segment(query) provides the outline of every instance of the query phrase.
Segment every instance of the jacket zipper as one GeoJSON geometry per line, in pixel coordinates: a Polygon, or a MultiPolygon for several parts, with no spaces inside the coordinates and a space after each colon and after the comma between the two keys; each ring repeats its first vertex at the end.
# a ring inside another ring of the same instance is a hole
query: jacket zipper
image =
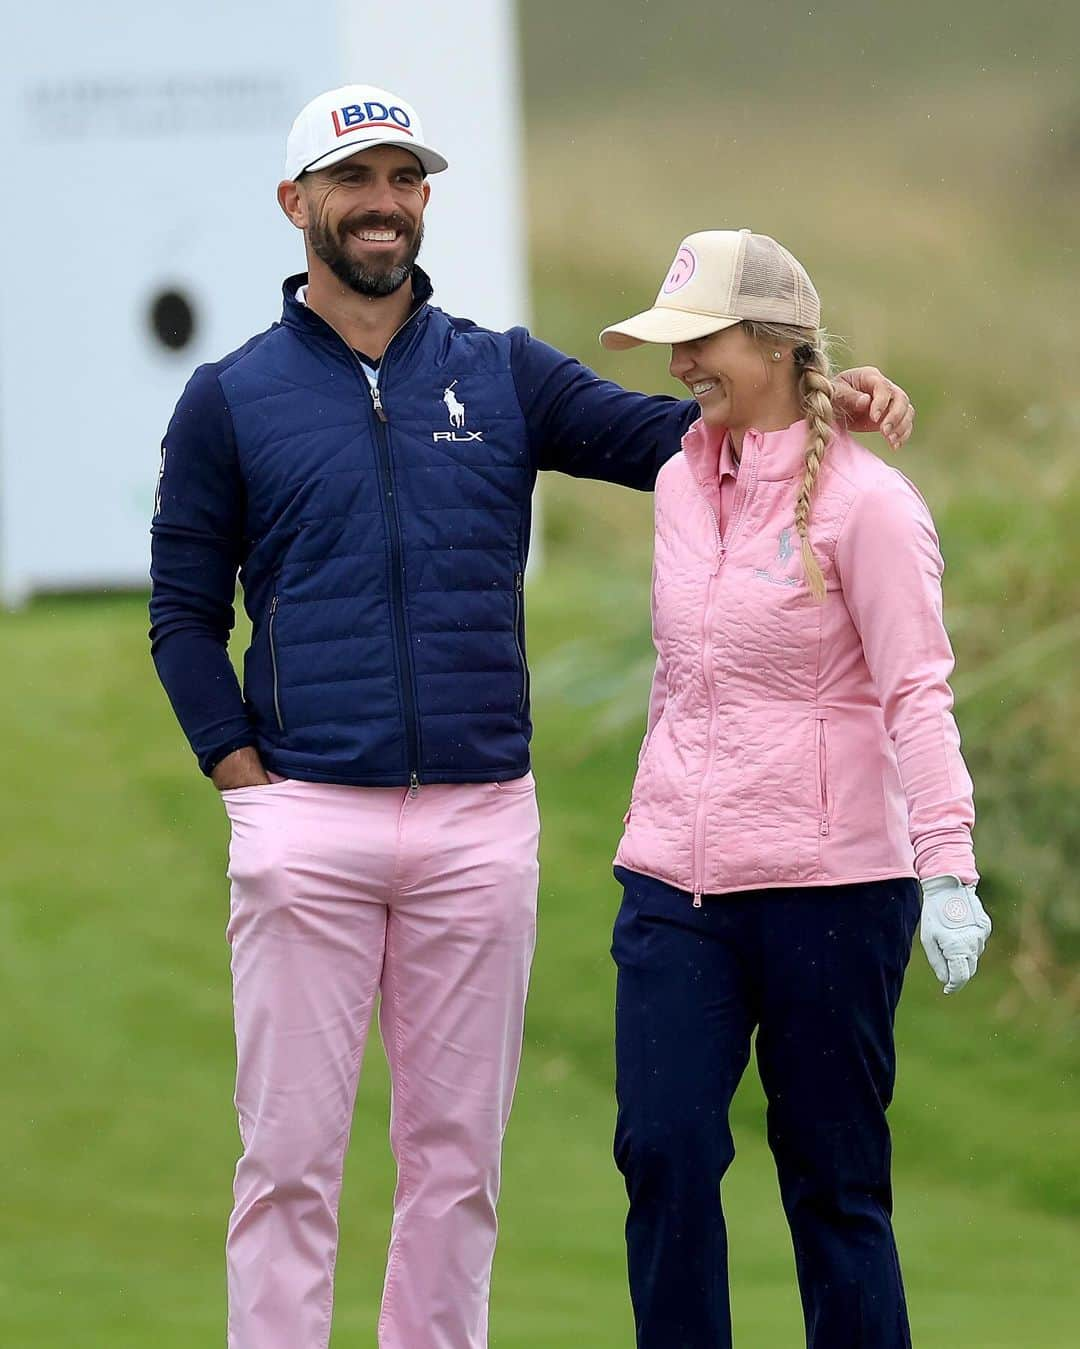
{"type": "Polygon", "coordinates": [[[718,517],[710,502],[705,498],[713,526],[716,549],[716,559],[707,584],[703,619],[702,656],[703,677],[709,692],[710,712],[706,749],[706,761],[701,785],[695,822],[694,851],[692,861],[692,907],[701,909],[704,886],[704,863],[706,812],[711,784],[716,750],[715,743],[718,712],[716,682],[713,671],[712,627],[710,620],[713,585],[724,564],[741,522],[749,492],[750,468],[747,466],[745,478],[741,473],[736,481],[736,489],[726,543],[721,535],[718,517]]]}
{"type": "MultiPolygon", "coordinates": [[[[375,420],[376,443],[383,486],[383,506],[391,544],[392,618],[400,668],[403,672],[403,690],[409,759],[409,795],[415,798],[421,785],[419,776],[420,754],[419,731],[414,684],[414,672],[405,619],[404,566],[400,526],[394,494],[394,483],[388,436],[389,419],[383,403],[378,381],[370,383],[354,350],[342,335],[321,316],[316,315],[344,344],[359,378],[369,392],[375,420]]],[[[420,311],[416,310],[410,314],[388,340],[380,361],[380,376],[385,376],[386,360],[391,344],[420,311]]]]}
{"type": "Polygon", "coordinates": [[[826,721],[824,716],[819,715],[816,720],[817,732],[817,747],[820,805],[820,820],[819,831],[822,836],[827,836],[829,832],[828,772],[826,721]]]}
{"type": "Polygon", "coordinates": [[[702,636],[703,670],[709,693],[710,704],[709,725],[706,746],[706,761],[700,790],[696,817],[693,864],[693,893],[692,904],[694,908],[701,908],[704,883],[704,860],[706,813],[714,759],[717,712],[715,681],[712,677],[712,641],[709,620],[713,582],[723,561],[722,551],[707,584],[702,636]]]}
{"type": "Polygon", "coordinates": [[[281,710],[279,690],[279,681],[277,657],[274,639],[274,620],[278,605],[278,596],[275,592],[272,598],[269,614],[268,627],[268,636],[272,668],[273,690],[273,701],[278,726],[281,733],[286,730],[281,710]]]}
{"type": "Polygon", "coordinates": [[[523,714],[526,705],[528,681],[526,660],[521,639],[521,631],[523,596],[523,573],[519,571],[515,575],[515,595],[514,628],[515,643],[520,666],[522,683],[520,700],[518,710],[519,715],[523,714]]]}
{"type": "Polygon", "coordinates": [[[404,673],[403,688],[407,736],[409,743],[409,795],[415,797],[419,789],[419,734],[413,680],[413,671],[405,621],[404,568],[399,519],[394,494],[394,482],[389,449],[387,428],[389,420],[381,399],[379,388],[376,384],[369,387],[376,420],[375,427],[383,484],[384,506],[390,534],[393,599],[392,614],[399,655],[399,664],[404,673]]]}

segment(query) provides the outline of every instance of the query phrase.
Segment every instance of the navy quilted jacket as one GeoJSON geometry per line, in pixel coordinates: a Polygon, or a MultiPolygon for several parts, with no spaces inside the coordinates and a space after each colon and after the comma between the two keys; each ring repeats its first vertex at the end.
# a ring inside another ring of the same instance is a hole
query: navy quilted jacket
{"type": "Polygon", "coordinates": [[[290,777],[365,786],[507,780],[527,772],[531,729],[523,612],[523,576],[529,544],[531,495],[538,469],[555,469],[648,490],[695,414],[695,404],[628,393],[519,329],[497,334],[431,306],[431,283],[416,269],[413,314],[388,346],[373,390],[351,350],[327,323],[295,297],[304,275],[286,281],[283,319],[222,360],[195,370],[165,434],[152,533],[151,641],[156,668],[204,773],[239,746],[256,745],[267,768],[290,777]],[[226,652],[238,570],[252,629],[241,691],[226,652]]]}

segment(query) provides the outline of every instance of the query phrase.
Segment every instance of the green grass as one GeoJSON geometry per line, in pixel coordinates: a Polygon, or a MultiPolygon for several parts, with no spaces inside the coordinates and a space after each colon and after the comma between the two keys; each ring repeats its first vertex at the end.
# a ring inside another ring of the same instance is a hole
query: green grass
{"type": "MultiPolygon", "coordinates": [[[[230,1103],[232,1052],[225,921],[226,819],[212,790],[198,775],[148,663],[142,602],[123,598],[42,602],[5,619],[0,738],[9,751],[0,797],[5,826],[4,901],[0,909],[0,978],[8,1019],[0,1057],[6,1104],[0,1136],[6,1167],[0,1269],[0,1342],[20,1346],[185,1349],[222,1340],[222,1240],[237,1139],[230,1103]]],[[[631,1341],[621,1252],[622,1184],[611,1163],[613,971],[607,950],[618,892],[608,870],[634,763],[647,679],[644,597],[649,557],[583,569],[555,561],[528,596],[543,828],[540,939],[530,1003],[525,1066],[508,1138],[491,1342],[502,1349],[624,1349],[631,1341]]],[[[1000,1007],[1013,982],[1001,942],[961,998],[943,1000],[917,950],[900,1015],[900,1081],[895,1111],[898,1218],[919,1349],[963,1345],[1063,1349],[1075,1341],[1080,1196],[1075,1164],[1077,1045],[1065,1028],[1004,1017],[1000,1007]]],[[[740,1342],[749,1346],[797,1345],[800,1333],[791,1257],[763,1137],[761,1092],[750,1074],[735,1104],[738,1158],[726,1192],[732,1227],[734,1300],[740,1342]]],[[[391,1195],[385,1066],[372,1035],[347,1171],[334,1346],[373,1346],[391,1195]]]]}
{"type": "MultiPolygon", "coordinates": [[[[581,125],[620,96],[662,121],[688,88],[733,92],[759,106],[782,89],[795,87],[828,104],[846,92],[870,104],[884,91],[899,90],[916,97],[931,79],[950,84],[1020,73],[1036,92],[1043,83],[1075,75],[1076,52],[1080,41],[1080,16],[1070,0],[1031,0],[1024,6],[966,0],[910,0],[902,6],[878,0],[769,0],[769,4],[716,4],[714,0],[683,0],[676,6],[643,0],[519,0],[528,109],[538,117],[550,117],[553,108],[572,107],[581,125]]],[[[692,139],[698,128],[691,122],[672,134],[692,139]]]]}
{"type": "MultiPolygon", "coordinates": [[[[549,2],[523,6],[536,331],[635,387],[670,390],[662,353],[603,354],[598,328],[648,303],[681,235],[699,227],[747,224],[781,238],[806,262],[822,293],[828,324],[909,388],[919,409],[918,434],[900,462],[932,503],[948,561],[947,612],[958,655],[958,715],[979,798],[978,853],[997,930],[975,983],[957,999],[942,998],[917,948],[899,1018],[900,1075],[895,1107],[897,1218],[918,1349],[1065,1349],[1076,1342],[1080,1224],[1078,1071],[1080,791],[1077,582],[1080,282],[1072,250],[1080,191],[1080,105],[1068,73],[1080,27],[1077,6],[1043,0],[1015,11],[1003,6],[717,6],[549,2]]],[[[227,946],[226,817],[183,744],[148,661],[142,602],[121,598],[45,601],[0,620],[0,820],[0,992],[3,998],[0,1250],[0,1343],[24,1349],[190,1349],[223,1341],[223,1234],[236,1149],[227,946]]],[[[631,1342],[621,1251],[622,1191],[612,1163],[611,926],[618,895],[608,870],[632,776],[650,669],[645,607],[651,531],[648,500],[608,488],[554,480],[544,486],[549,566],[528,595],[543,828],[540,932],[521,1085],[508,1137],[492,1320],[493,1349],[625,1349],[631,1342]]],[[[737,1342],[746,1349],[787,1349],[802,1342],[790,1251],[763,1136],[761,1091],[749,1075],[734,1106],[738,1158],[727,1186],[737,1342]]],[[[346,1175],[334,1345],[372,1347],[390,1210],[386,1069],[372,1037],[346,1175]]]]}

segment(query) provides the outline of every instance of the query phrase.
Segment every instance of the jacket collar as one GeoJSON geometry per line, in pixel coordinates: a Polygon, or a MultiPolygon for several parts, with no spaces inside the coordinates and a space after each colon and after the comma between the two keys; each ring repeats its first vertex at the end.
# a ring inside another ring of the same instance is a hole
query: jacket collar
{"type": "MultiPolygon", "coordinates": [[[[324,340],[329,338],[339,343],[336,333],[325,320],[297,298],[297,291],[308,282],[308,274],[304,272],[288,277],[283,284],[283,301],[282,324],[299,329],[309,335],[324,340]]],[[[411,275],[413,304],[407,324],[421,314],[425,320],[430,309],[429,302],[433,294],[433,286],[429,276],[419,267],[414,265],[411,275]]]]}
{"type": "MultiPolygon", "coordinates": [[[[757,480],[779,481],[799,477],[804,470],[808,424],[804,418],[778,431],[761,432],[751,428],[743,435],[742,463],[752,463],[757,480]]],[[[703,486],[717,481],[721,465],[721,454],[727,434],[725,429],[709,429],[699,416],[684,435],[682,445],[686,460],[696,481],[703,486]]]]}

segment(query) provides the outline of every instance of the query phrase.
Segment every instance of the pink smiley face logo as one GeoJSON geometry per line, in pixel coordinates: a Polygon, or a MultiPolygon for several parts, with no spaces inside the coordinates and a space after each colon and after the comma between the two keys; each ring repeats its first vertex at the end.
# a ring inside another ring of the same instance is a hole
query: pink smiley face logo
{"type": "Polygon", "coordinates": [[[663,284],[662,290],[664,294],[671,294],[680,290],[687,285],[694,275],[697,268],[697,260],[696,255],[692,249],[684,245],[680,247],[675,259],[663,284]]]}

